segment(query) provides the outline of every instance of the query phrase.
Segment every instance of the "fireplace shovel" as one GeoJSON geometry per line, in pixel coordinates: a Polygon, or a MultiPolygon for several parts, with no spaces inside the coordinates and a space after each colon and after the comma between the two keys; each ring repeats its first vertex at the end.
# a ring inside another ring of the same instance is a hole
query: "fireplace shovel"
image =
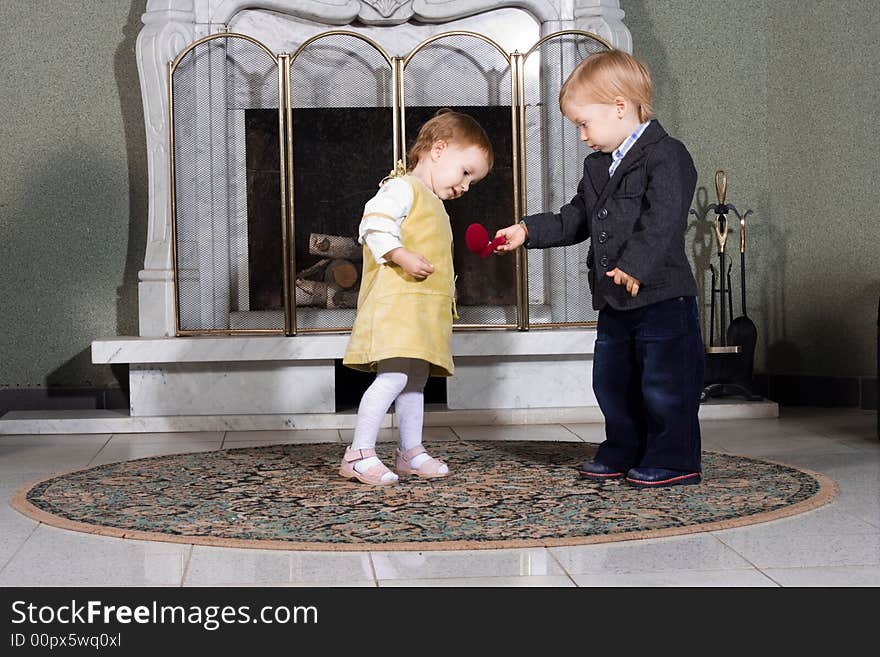
{"type": "Polygon", "coordinates": [[[741,303],[742,315],[733,320],[727,330],[727,345],[741,345],[746,371],[746,379],[750,381],[752,373],[752,361],[757,338],[756,326],[747,315],[746,304],[745,250],[745,219],[749,212],[740,218],[740,247],[741,303]]]}

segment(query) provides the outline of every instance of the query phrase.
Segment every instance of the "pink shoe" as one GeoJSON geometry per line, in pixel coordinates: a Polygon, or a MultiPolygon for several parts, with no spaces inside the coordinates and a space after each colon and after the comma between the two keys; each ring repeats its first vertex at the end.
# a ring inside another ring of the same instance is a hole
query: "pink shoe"
{"type": "Polygon", "coordinates": [[[411,463],[412,459],[419,454],[426,453],[425,449],[422,445],[418,445],[402,453],[398,448],[396,451],[396,470],[399,475],[414,475],[425,478],[439,478],[448,476],[449,472],[448,465],[446,472],[440,472],[440,467],[446,465],[442,460],[431,457],[425,461],[417,468],[412,468],[411,463]]]}
{"type": "Polygon", "coordinates": [[[376,456],[376,449],[368,449],[354,450],[348,447],[341,462],[339,473],[342,477],[349,479],[355,479],[366,484],[380,486],[389,486],[397,483],[399,479],[395,476],[393,479],[383,480],[384,475],[392,471],[381,463],[373,465],[364,472],[359,472],[355,469],[354,464],[359,461],[376,456]]]}

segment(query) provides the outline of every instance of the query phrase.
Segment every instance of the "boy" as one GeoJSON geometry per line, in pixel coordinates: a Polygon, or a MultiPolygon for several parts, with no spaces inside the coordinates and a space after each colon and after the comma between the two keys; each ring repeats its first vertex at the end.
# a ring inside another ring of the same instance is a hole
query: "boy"
{"type": "Polygon", "coordinates": [[[580,476],[597,482],[622,477],[633,486],[653,488],[701,482],[701,445],[698,412],[703,379],[703,351],[696,300],[697,288],[685,251],[684,235],[697,177],[691,156],[683,144],[668,135],[652,115],[653,82],[646,67],[627,52],[612,50],[591,55],[580,63],[564,83],[559,98],[561,112],[578,127],[580,139],[594,150],[586,159],[577,195],[557,213],[547,212],[524,217],[521,222],[496,232],[508,241],[495,252],[509,252],[519,247],[540,248],[571,245],[591,238],[587,261],[593,305],[599,312],[593,371],[593,387],[606,422],[606,441],[601,444],[594,459],[581,465],[580,476]]]}

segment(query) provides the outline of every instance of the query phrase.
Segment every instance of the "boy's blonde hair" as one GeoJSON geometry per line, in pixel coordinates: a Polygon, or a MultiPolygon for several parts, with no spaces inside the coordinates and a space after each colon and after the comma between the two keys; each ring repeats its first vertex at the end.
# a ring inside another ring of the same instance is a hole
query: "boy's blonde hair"
{"type": "Polygon", "coordinates": [[[429,152],[433,144],[438,141],[444,141],[457,144],[461,146],[476,146],[485,152],[489,171],[494,163],[494,155],[491,143],[485,131],[474,118],[466,114],[454,111],[448,108],[441,108],[433,117],[423,124],[414,142],[407,153],[407,169],[412,170],[416,165],[423,154],[429,152]]]}
{"type": "Polygon", "coordinates": [[[650,72],[640,60],[622,50],[613,49],[590,55],[579,63],[565,81],[560,91],[559,100],[560,109],[564,112],[563,106],[567,102],[573,101],[605,103],[613,103],[615,97],[620,96],[629,100],[637,106],[639,122],[645,122],[653,117],[652,103],[654,87],[650,72]]]}

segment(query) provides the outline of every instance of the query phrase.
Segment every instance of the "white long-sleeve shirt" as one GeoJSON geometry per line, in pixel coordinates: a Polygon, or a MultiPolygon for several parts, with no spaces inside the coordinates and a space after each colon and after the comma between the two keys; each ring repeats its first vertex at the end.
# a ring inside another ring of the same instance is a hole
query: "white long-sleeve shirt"
{"type": "Polygon", "coordinates": [[[400,226],[412,207],[413,193],[410,184],[402,178],[392,178],[380,188],[376,195],[365,204],[364,211],[359,227],[358,243],[362,244],[366,243],[377,263],[383,264],[387,261],[382,257],[393,249],[403,246],[400,240],[400,226]]]}

